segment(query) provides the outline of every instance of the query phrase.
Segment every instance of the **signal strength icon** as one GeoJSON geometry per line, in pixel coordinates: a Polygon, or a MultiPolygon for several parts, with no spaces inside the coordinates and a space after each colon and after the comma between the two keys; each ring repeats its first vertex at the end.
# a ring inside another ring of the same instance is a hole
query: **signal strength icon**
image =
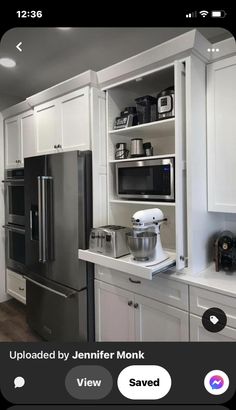
{"type": "Polygon", "coordinates": [[[209,12],[205,10],[203,10],[198,13],[204,18],[209,14],[209,12]]]}
{"type": "Polygon", "coordinates": [[[188,13],[186,14],[186,18],[194,18],[195,17],[196,19],[197,15],[197,11],[193,11],[195,12],[188,13]]]}

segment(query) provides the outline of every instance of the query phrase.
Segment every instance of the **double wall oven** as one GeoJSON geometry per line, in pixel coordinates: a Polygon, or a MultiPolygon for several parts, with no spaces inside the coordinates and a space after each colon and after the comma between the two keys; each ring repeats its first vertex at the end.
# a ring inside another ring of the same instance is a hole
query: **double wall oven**
{"type": "Polygon", "coordinates": [[[24,193],[24,169],[14,169],[6,170],[4,182],[5,188],[5,226],[4,224],[6,241],[6,267],[20,273],[24,273],[25,263],[25,216],[24,193]]]}

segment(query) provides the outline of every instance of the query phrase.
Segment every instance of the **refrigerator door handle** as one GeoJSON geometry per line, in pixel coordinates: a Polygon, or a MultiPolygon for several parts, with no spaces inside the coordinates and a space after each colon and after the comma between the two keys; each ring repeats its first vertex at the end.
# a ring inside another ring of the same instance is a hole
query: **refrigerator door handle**
{"type": "Polygon", "coordinates": [[[67,294],[65,294],[54,289],[50,288],[49,287],[38,282],[26,276],[24,276],[24,280],[25,279],[34,284],[37,286],[38,286],[53,293],[66,299],[70,297],[71,297],[76,294],[76,291],[71,292],[67,294]]]}
{"type": "Polygon", "coordinates": [[[52,238],[51,232],[52,230],[51,226],[52,222],[51,220],[52,216],[52,182],[53,178],[49,176],[41,176],[42,186],[42,193],[41,191],[42,198],[42,219],[41,217],[42,223],[42,262],[45,263],[51,258],[52,238]]]}
{"type": "Polygon", "coordinates": [[[30,210],[30,240],[34,239],[33,238],[32,232],[33,230],[33,212],[31,208],[30,210]]]}
{"type": "Polygon", "coordinates": [[[37,177],[38,181],[38,212],[39,236],[39,262],[41,262],[43,261],[42,252],[42,206],[41,183],[41,177],[39,176],[37,177]]]}

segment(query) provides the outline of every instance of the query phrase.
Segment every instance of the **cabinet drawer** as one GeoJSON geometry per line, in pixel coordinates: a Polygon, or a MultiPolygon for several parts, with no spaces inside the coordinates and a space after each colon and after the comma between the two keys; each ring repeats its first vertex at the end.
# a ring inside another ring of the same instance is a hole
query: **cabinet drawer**
{"type": "Polygon", "coordinates": [[[7,293],[16,299],[25,304],[26,304],[26,282],[22,275],[16,273],[9,270],[7,270],[7,293]]]}
{"type": "Polygon", "coordinates": [[[145,279],[141,279],[134,276],[123,273],[119,271],[113,270],[96,265],[95,270],[95,278],[104,282],[108,283],[133,292],[173,306],[188,311],[188,285],[184,284],[168,279],[162,278],[157,276],[151,281],[145,279]]]}
{"type": "Polygon", "coordinates": [[[231,297],[199,288],[190,286],[190,312],[199,315],[197,316],[202,316],[205,311],[210,308],[215,307],[223,310],[227,317],[227,325],[231,327],[236,328],[236,298],[231,297]]]}
{"type": "Polygon", "coordinates": [[[198,341],[199,342],[227,342],[227,341],[231,342],[235,342],[236,340],[236,329],[231,328],[227,326],[221,331],[217,333],[213,333],[208,331],[203,327],[201,317],[196,316],[191,314],[190,317],[190,341],[194,342],[198,341]]]}

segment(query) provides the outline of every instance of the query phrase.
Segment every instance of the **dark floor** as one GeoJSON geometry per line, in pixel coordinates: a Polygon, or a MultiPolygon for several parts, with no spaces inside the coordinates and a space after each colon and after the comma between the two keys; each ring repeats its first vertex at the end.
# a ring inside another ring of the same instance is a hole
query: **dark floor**
{"type": "Polygon", "coordinates": [[[42,341],[42,339],[30,329],[26,321],[26,306],[14,299],[8,301],[0,304],[0,342],[25,342],[42,341]]]}

